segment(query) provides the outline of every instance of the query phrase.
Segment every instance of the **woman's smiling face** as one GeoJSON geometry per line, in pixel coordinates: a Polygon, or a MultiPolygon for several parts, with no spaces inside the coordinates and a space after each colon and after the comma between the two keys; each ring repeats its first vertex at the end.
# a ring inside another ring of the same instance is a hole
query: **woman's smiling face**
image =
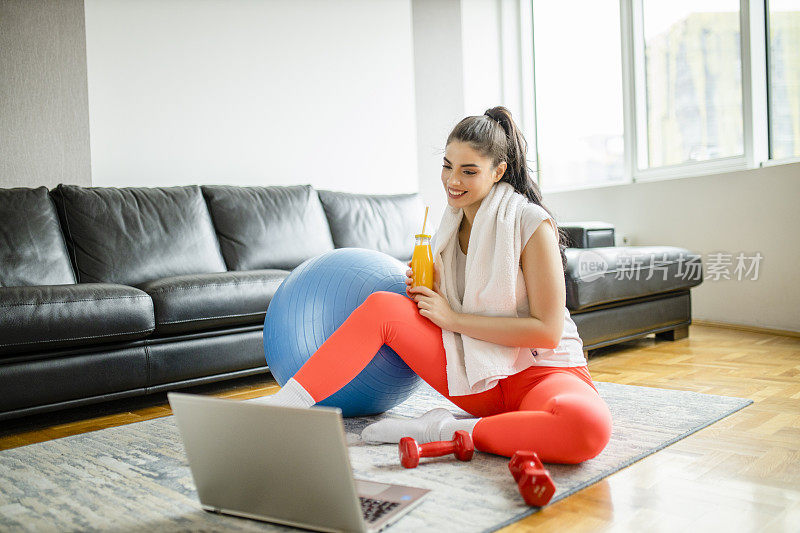
{"type": "Polygon", "coordinates": [[[494,184],[501,179],[508,164],[502,162],[493,170],[491,159],[480,154],[467,143],[459,141],[453,141],[446,146],[441,177],[449,205],[458,208],[465,208],[473,214],[477,212],[481,202],[486,196],[494,184]]]}

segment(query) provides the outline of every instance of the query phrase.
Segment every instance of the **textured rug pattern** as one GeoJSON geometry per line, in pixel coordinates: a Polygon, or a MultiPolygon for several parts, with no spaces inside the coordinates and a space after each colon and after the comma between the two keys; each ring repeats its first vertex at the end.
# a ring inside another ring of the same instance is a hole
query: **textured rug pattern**
{"type": "MultiPolygon", "coordinates": [[[[218,515],[201,510],[174,417],[170,416],[12,449],[0,452],[0,530],[61,531],[112,530],[137,531],[291,531],[296,529],[245,519],[218,515]]],[[[391,527],[390,531],[456,531],[463,532],[494,531],[538,510],[525,505],[508,470],[506,458],[477,451],[471,462],[460,462],[447,457],[424,459],[418,468],[409,470],[399,466],[396,444],[373,445],[361,443],[359,433],[367,425],[383,417],[417,417],[433,407],[446,407],[458,418],[469,416],[423,382],[409,400],[377,417],[344,418],[354,477],[433,489],[424,502],[391,527]]],[[[558,488],[551,504],[678,440],[752,403],[747,399],[601,382],[594,382],[611,410],[614,426],[610,443],[600,455],[579,465],[546,465],[558,488]]]]}

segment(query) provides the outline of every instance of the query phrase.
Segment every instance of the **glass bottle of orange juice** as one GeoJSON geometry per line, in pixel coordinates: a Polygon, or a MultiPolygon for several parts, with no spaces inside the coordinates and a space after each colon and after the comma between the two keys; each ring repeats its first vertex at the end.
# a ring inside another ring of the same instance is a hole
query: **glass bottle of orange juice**
{"type": "Polygon", "coordinates": [[[432,252],[430,242],[431,236],[426,234],[417,234],[415,237],[415,246],[412,258],[412,262],[411,266],[413,273],[412,277],[413,281],[413,286],[425,286],[433,290],[433,285],[434,269],[432,252]]]}

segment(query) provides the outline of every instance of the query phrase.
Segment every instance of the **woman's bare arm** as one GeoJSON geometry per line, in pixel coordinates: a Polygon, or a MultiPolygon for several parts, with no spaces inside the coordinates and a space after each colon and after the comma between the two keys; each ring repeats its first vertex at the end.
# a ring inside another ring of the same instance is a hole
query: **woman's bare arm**
{"type": "Polygon", "coordinates": [[[566,300],[565,284],[559,246],[553,226],[549,223],[549,219],[540,224],[525,246],[521,255],[521,266],[528,296],[531,317],[493,317],[459,312],[453,331],[478,339],[506,346],[553,348],[557,347],[563,333],[565,300],[566,300]]]}

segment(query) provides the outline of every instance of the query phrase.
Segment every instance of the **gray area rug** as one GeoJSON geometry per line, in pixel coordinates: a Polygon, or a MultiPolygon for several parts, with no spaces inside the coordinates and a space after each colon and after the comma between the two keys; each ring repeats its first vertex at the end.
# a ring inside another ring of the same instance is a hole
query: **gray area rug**
{"type": "MultiPolygon", "coordinates": [[[[202,511],[199,504],[174,417],[170,416],[30,445],[0,452],[0,530],[25,531],[297,531],[292,528],[202,511]]],[[[418,468],[408,470],[399,465],[396,444],[372,445],[361,443],[359,435],[364,427],[382,417],[417,417],[433,407],[446,407],[458,417],[470,417],[422,381],[415,394],[402,404],[379,416],[344,419],[355,477],[384,482],[392,482],[432,489],[425,501],[391,527],[389,531],[458,531],[462,533],[496,530],[539,510],[525,505],[508,470],[508,458],[476,451],[471,462],[460,462],[447,457],[424,459],[418,468]]],[[[611,409],[614,425],[610,443],[599,456],[578,465],[546,465],[558,488],[551,504],[751,404],[753,400],[689,392],[597,382],[597,388],[611,409]]]]}

